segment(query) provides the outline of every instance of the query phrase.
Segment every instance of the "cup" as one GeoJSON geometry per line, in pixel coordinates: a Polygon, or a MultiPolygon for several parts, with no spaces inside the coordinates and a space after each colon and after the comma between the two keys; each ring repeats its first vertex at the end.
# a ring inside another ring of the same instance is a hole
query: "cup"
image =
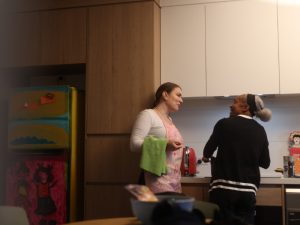
{"type": "Polygon", "coordinates": [[[293,156],[283,156],[283,169],[284,167],[283,176],[286,177],[294,177],[294,160],[293,156]]]}

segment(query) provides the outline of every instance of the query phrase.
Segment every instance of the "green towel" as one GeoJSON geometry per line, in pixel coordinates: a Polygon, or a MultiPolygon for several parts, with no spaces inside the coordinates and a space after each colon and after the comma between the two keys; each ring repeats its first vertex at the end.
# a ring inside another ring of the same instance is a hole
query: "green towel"
{"type": "Polygon", "coordinates": [[[166,173],[167,171],[166,158],[166,152],[167,140],[164,138],[159,138],[152,136],[147,136],[144,140],[144,142],[142,148],[142,154],[141,158],[140,167],[146,171],[150,172],[158,176],[162,176],[161,175],[166,173]]]}

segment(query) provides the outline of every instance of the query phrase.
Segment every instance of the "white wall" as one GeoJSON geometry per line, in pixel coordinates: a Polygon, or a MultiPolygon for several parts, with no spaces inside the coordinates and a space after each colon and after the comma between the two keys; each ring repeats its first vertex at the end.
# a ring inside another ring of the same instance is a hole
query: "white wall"
{"type": "MultiPolygon", "coordinates": [[[[232,98],[200,98],[198,99],[185,99],[180,111],[172,115],[173,120],[183,136],[186,145],[194,148],[197,152],[197,157],[201,159],[204,146],[210,135],[216,122],[221,118],[229,116],[229,107],[232,103],[232,98]]],[[[268,170],[261,169],[262,176],[281,176],[273,171],[278,167],[283,167],[283,156],[288,154],[288,137],[290,133],[295,130],[300,130],[300,95],[282,95],[280,96],[266,96],[262,97],[266,107],[270,108],[272,111],[272,119],[268,122],[262,122],[258,119],[257,121],[263,125],[267,133],[270,145],[269,146],[271,158],[271,164],[268,170]]],[[[210,164],[202,164],[197,167],[199,172],[196,176],[210,176],[210,164]]]]}

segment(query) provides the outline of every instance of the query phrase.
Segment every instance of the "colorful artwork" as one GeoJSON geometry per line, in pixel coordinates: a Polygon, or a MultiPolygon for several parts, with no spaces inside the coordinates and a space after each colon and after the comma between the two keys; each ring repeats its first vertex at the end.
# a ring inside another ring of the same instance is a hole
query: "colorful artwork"
{"type": "Polygon", "coordinates": [[[69,119],[69,114],[70,88],[67,86],[42,86],[40,87],[31,87],[21,88],[15,89],[13,94],[10,98],[9,113],[9,120],[20,120],[43,119],[53,118],[60,119],[69,119]]]}
{"type": "Polygon", "coordinates": [[[9,106],[8,137],[9,159],[9,164],[7,168],[6,187],[6,204],[20,206],[26,210],[31,225],[58,225],[73,221],[78,217],[78,207],[83,204],[79,202],[81,195],[78,190],[81,175],[78,175],[78,167],[77,128],[77,93],[76,89],[68,86],[44,86],[42,87],[27,87],[15,89],[10,99],[9,106]]]}
{"type": "Polygon", "coordinates": [[[59,225],[67,222],[67,195],[66,174],[67,172],[65,156],[34,156],[26,157],[24,156],[14,160],[14,162],[9,167],[7,171],[6,201],[7,205],[13,205],[23,207],[27,213],[31,225],[59,225]]]}
{"type": "Polygon", "coordinates": [[[289,140],[289,151],[291,156],[293,156],[294,162],[294,176],[298,177],[299,175],[300,177],[300,131],[294,131],[290,133],[289,140]]]}
{"type": "Polygon", "coordinates": [[[70,147],[70,120],[71,114],[70,110],[71,92],[71,88],[67,86],[43,86],[39,87],[33,87],[19,88],[15,89],[10,99],[9,110],[8,139],[8,149],[23,149],[25,150],[30,149],[66,149],[70,147]]]}
{"type": "Polygon", "coordinates": [[[9,149],[64,149],[69,148],[70,142],[70,129],[70,125],[68,120],[31,120],[27,121],[15,121],[9,123],[8,132],[8,145],[9,149]]]}
{"type": "Polygon", "coordinates": [[[290,155],[300,154],[300,131],[294,131],[290,134],[289,139],[289,147],[290,155]]]}

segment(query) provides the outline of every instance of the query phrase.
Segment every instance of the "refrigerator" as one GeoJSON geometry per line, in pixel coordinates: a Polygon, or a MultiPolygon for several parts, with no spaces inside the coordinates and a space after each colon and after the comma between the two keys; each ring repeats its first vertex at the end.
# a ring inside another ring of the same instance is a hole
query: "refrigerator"
{"type": "Polygon", "coordinates": [[[82,202],[83,169],[82,163],[83,159],[82,155],[83,149],[79,146],[78,125],[78,92],[75,88],[67,86],[39,86],[35,87],[18,88],[13,91],[9,101],[8,142],[8,148],[9,154],[6,173],[6,205],[10,205],[19,206],[24,208],[30,221],[30,225],[57,225],[78,220],[81,214],[82,202]]]}

